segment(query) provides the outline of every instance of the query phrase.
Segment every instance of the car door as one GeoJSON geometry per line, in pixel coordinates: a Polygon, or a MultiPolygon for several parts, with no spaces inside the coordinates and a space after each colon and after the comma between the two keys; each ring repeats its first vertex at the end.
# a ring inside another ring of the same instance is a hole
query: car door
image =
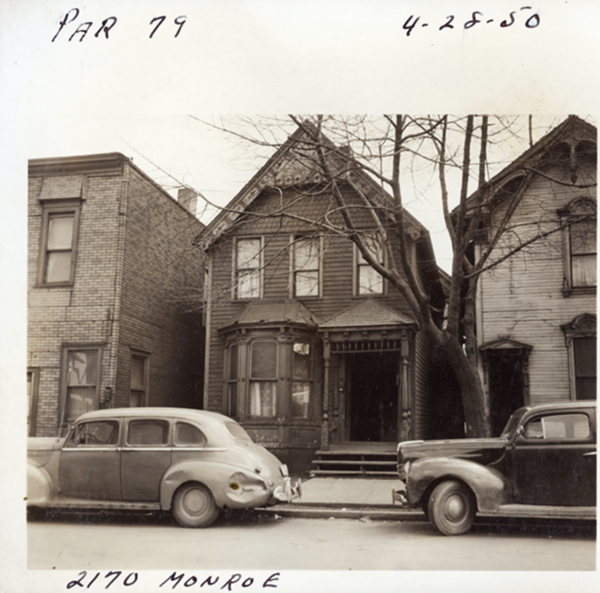
{"type": "Polygon", "coordinates": [[[170,429],[170,424],[168,420],[156,418],[139,418],[129,420],[126,424],[124,440],[121,457],[121,479],[123,500],[139,502],[159,502],[159,491],[161,477],[171,464],[170,429]]]}
{"type": "Polygon", "coordinates": [[[107,419],[81,422],[75,425],[67,439],[61,453],[59,465],[59,483],[60,493],[65,496],[94,500],[108,500],[115,501],[121,499],[120,482],[120,450],[118,446],[120,424],[118,420],[107,419]]]}
{"type": "Polygon", "coordinates": [[[596,502],[596,442],[594,410],[559,411],[536,414],[529,418],[516,438],[512,452],[514,472],[515,502],[527,504],[534,504],[566,506],[594,506],[596,502]]]}

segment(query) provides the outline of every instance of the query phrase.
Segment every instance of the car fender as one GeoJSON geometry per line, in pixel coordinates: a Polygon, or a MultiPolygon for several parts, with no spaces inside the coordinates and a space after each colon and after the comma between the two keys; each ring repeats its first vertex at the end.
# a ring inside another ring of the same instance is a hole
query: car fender
{"type": "Polygon", "coordinates": [[[510,489],[508,481],[500,472],[491,467],[482,465],[468,460],[453,458],[442,458],[438,457],[423,459],[415,461],[410,468],[407,484],[408,501],[412,504],[419,504],[423,496],[429,493],[435,485],[446,479],[458,479],[465,483],[473,492],[477,500],[478,511],[495,511],[499,506],[510,502],[510,489]]]}
{"type": "Polygon", "coordinates": [[[53,488],[52,481],[48,473],[45,469],[34,463],[28,461],[27,468],[27,504],[33,506],[47,504],[53,499],[53,488]]]}
{"type": "MultiPolygon", "coordinates": [[[[173,496],[178,487],[186,482],[193,481],[202,483],[210,489],[218,507],[227,506],[230,500],[226,493],[230,479],[234,473],[241,473],[252,475],[248,470],[239,466],[210,461],[194,460],[187,460],[173,465],[169,468],[162,478],[160,490],[160,505],[162,510],[170,510],[173,496]]],[[[254,478],[263,480],[257,474],[254,478]]]]}

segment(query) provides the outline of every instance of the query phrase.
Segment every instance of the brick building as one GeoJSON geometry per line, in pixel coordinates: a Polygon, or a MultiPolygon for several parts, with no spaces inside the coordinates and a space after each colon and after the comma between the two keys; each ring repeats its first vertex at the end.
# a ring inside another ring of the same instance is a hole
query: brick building
{"type": "MultiPolygon", "coordinates": [[[[29,435],[50,436],[62,433],[72,419],[87,410],[108,407],[153,405],[202,407],[203,323],[196,301],[203,285],[204,263],[192,240],[204,229],[202,223],[181,203],[190,196],[180,196],[180,204],[119,152],[66,158],[37,159],[29,161],[28,260],[28,341],[29,435]]],[[[191,210],[195,209],[195,199],[191,196],[191,210]]]]}

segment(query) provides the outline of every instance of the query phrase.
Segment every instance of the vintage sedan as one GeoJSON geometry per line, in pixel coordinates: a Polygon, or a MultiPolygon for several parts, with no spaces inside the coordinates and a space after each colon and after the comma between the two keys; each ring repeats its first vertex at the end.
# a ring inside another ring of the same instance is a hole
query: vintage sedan
{"type": "Polygon", "coordinates": [[[170,510],[180,525],[187,527],[206,527],[215,521],[222,509],[254,508],[291,500],[299,496],[300,483],[292,484],[287,467],[264,448],[254,443],[244,429],[234,420],[213,412],[175,408],[122,408],[88,412],[79,417],[64,438],[32,437],[28,439],[28,508],[170,510]]]}
{"type": "Polygon", "coordinates": [[[470,529],[476,514],[491,516],[578,519],[596,519],[596,403],[588,401],[523,407],[514,412],[499,438],[401,442],[397,448],[398,470],[403,487],[393,490],[393,500],[406,506],[421,508],[437,530],[446,535],[463,534],[470,529]]]}

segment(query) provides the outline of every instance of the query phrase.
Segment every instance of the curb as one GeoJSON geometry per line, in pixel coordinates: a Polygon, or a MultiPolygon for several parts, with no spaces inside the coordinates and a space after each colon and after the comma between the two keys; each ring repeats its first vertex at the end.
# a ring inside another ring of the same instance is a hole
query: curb
{"type": "Polygon", "coordinates": [[[321,505],[313,503],[300,505],[278,505],[256,509],[259,513],[280,517],[326,519],[334,518],[349,519],[412,521],[427,521],[424,514],[420,511],[389,507],[380,507],[353,505],[321,505]]]}

